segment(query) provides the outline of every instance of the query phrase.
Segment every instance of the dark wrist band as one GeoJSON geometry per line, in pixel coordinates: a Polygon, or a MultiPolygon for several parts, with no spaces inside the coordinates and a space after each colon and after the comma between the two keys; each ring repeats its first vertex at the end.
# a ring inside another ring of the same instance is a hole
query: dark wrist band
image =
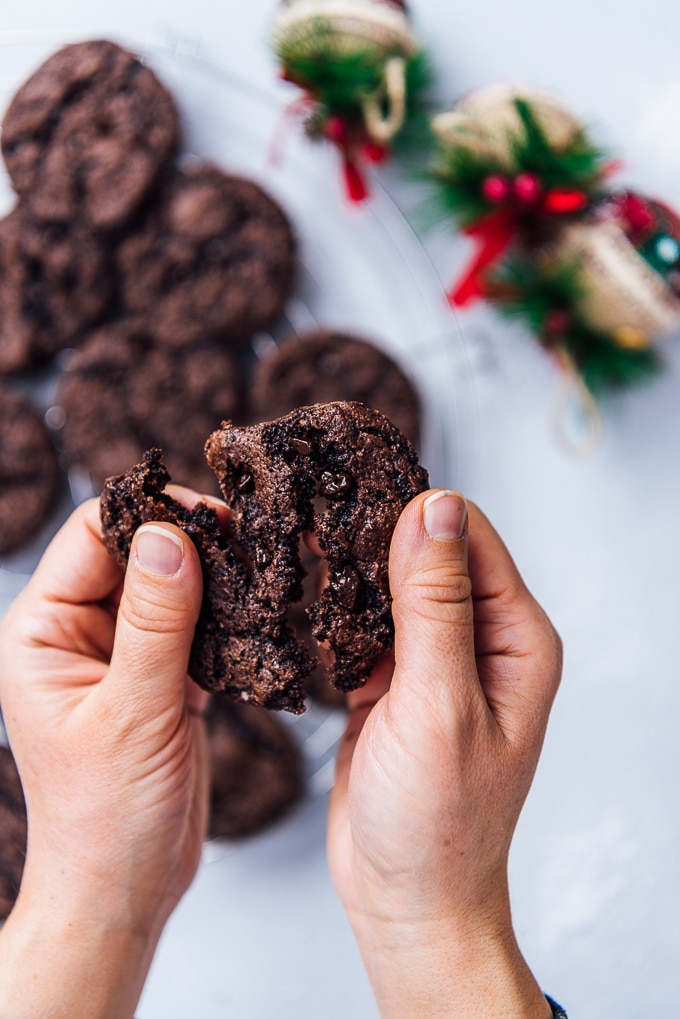
{"type": "Polygon", "coordinates": [[[547,995],[545,995],[546,999],[550,1006],[552,1011],[553,1019],[568,1019],[567,1013],[563,1008],[547,995]]]}

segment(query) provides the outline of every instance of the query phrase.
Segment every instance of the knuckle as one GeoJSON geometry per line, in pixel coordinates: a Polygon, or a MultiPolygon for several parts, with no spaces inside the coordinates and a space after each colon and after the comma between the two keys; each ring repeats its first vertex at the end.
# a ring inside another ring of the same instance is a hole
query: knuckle
{"type": "Polygon", "coordinates": [[[471,582],[467,574],[462,574],[452,566],[439,566],[419,571],[411,576],[406,584],[411,593],[419,598],[431,601],[460,604],[469,600],[471,596],[471,582]]]}
{"type": "Polygon", "coordinates": [[[450,566],[439,566],[434,568],[421,570],[411,576],[404,586],[399,603],[408,612],[416,611],[418,615],[442,622],[455,622],[468,617],[472,610],[471,595],[472,591],[470,578],[450,566]]]}
{"type": "Polygon", "coordinates": [[[134,629],[141,632],[171,634],[183,631],[187,626],[187,616],[182,606],[158,593],[154,594],[143,592],[127,592],[120,605],[119,612],[127,624],[134,629]]]}

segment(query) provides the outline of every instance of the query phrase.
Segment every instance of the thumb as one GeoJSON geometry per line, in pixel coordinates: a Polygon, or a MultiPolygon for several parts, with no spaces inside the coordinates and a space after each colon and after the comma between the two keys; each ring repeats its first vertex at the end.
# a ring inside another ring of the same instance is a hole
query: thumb
{"type": "Polygon", "coordinates": [[[428,702],[439,689],[445,697],[462,693],[469,695],[472,682],[477,687],[471,583],[468,568],[468,518],[466,501],[460,493],[445,489],[423,493],[412,501],[403,512],[393,535],[390,553],[390,578],[395,626],[395,674],[392,685],[392,697],[400,697],[402,676],[408,678],[409,701],[412,694],[425,696],[428,702]]]}
{"type": "Polygon", "coordinates": [[[185,702],[185,686],[191,646],[202,598],[202,576],[197,552],[192,542],[179,528],[167,523],[146,523],[137,530],[133,540],[118,613],[109,676],[115,680],[116,696],[124,701],[131,700],[142,710],[146,700],[154,704],[154,714],[185,702]]]}

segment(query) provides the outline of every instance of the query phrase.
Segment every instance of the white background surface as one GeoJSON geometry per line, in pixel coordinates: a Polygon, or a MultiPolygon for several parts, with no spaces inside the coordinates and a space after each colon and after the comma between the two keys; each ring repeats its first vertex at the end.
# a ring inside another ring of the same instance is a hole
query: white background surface
{"type": "MultiPolygon", "coordinates": [[[[479,308],[459,317],[470,351],[477,410],[467,452],[441,481],[461,487],[483,506],[505,538],[531,588],[550,614],[566,644],[565,672],[539,771],[515,839],[511,865],[514,911],[521,944],[543,987],[566,1006],[572,1019],[665,1019],[678,1014],[680,809],[678,805],[680,681],[677,659],[680,565],[679,515],[680,369],[677,337],[666,342],[670,368],[663,379],[606,407],[603,444],[588,457],[577,457],[560,443],[553,428],[560,388],[552,366],[532,341],[479,308]]],[[[269,1019],[273,1017],[371,1019],[376,1013],[348,929],[329,885],[323,851],[323,811],[317,799],[275,832],[206,865],[166,932],[139,1009],[139,1019],[269,1019]]],[[[557,91],[598,130],[598,137],[625,157],[627,182],[680,208],[680,7],[675,0],[573,0],[569,5],[542,0],[479,0],[467,6],[444,0],[414,0],[416,24],[436,64],[442,101],[498,78],[512,78],[557,91]]],[[[136,47],[161,41],[201,55],[249,79],[274,83],[274,69],[265,43],[272,4],[266,0],[218,4],[213,0],[126,0],[94,7],[83,0],[24,0],[11,6],[5,1],[1,19],[2,41],[19,44],[36,31],[55,30],[44,50],[85,36],[108,35],[136,47]]],[[[424,241],[445,282],[454,278],[468,256],[466,246],[444,231],[424,241]]],[[[411,203],[412,187],[389,174],[388,185],[404,207],[411,203]]]]}

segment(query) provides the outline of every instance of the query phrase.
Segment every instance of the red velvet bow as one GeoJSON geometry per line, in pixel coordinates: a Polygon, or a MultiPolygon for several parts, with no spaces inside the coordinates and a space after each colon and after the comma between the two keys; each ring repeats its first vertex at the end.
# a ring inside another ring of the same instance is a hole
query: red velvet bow
{"type": "MultiPolygon", "coordinates": [[[[484,275],[486,270],[498,260],[522,231],[523,219],[528,207],[513,203],[490,213],[464,230],[467,235],[478,241],[478,250],[463,276],[447,295],[452,306],[464,306],[485,295],[484,275]]],[[[533,216],[559,216],[571,214],[585,208],[588,202],[586,194],[577,190],[555,189],[540,195],[530,207],[533,216]]]]}
{"type": "MultiPolygon", "coordinates": [[[[351,123],[338,116],[330,116],[323,125],[324,136],[338,148],[342,162],[342,172],[346,195],[352,204],[358,204],[366,200],[370,194],[365,172],[365,164],[379,164],[386,160],[389,154],[387,146],[375,141],[368,136],[362,125],[351,123]]],[[[304,117],[314,112],[317,102],[314,86],[299,79],[283,68],[280,73],[281,79],[289,82],[304,90],[304,95],[288,107],[282,129],[286,128],[286,122],[293,118],[304,117]]],[[[280,139],[276,137],[271,147],[271,155],[275,159],[281,146],[280,139]]]]}
{"type": "Polygon", "coordinates": [[[365,164],[378,164],[384,162],[389,153],[388,148],[368,137],[363,127],[351,124],[339,117],[330,117],[325,124],[325,135],[338,149],[341,155],[346,195],[352,203],[358,204],[366,200],[370,194],[364,170],[365,164]]]}

